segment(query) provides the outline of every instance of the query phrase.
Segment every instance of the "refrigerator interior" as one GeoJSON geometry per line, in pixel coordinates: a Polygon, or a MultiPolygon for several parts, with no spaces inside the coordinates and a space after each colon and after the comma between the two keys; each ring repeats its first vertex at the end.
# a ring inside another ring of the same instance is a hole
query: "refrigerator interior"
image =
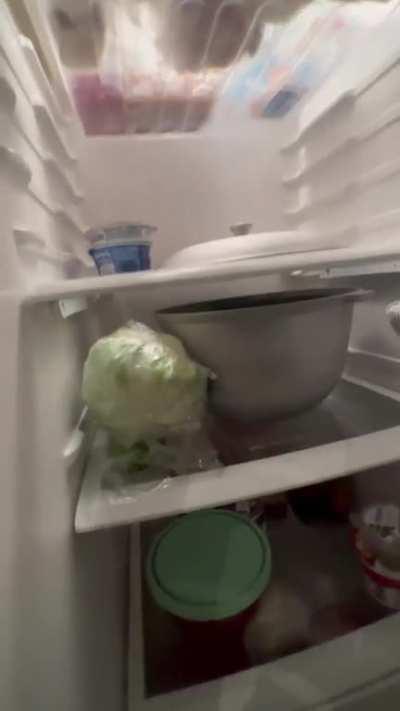
{"type": "MultiPolygon", "coordinates": [[[[227,709],[256,711],[267,700],[276,711],[318,708],[395,708],[398,690],[399,618],[368,610],[363,629],[215,681],[175,678],[163,661],[176,651],[168,623],[152,606],[142,582],[142,556],[153,527],[163,525],[165,517],[215,504],[222,505],[354,473],[358,501],[400,501],[398,475],[400,419],[399,342],[385,317],[385,305],[398,298],[397,194],[393,182],[399,169],[390,152],[399,125],[393,87],[398,74],[398,23],[386,28],[366,54],[362,67],[355,60],[310,99],[290,121],[257,125],[250,138],[247,127],[226,137],[84,138],[74,122],[63,122],[56,101],[29,48],[18,42],[16,28],[2,1],[0,92],[4,133],[0,140],[2,225],[0,317],[3,339],[1,456],[4,479],[1,507],[2,605],[1,667],[7,669],[1,683],[4,708],[90,711],[94,709],[227,709]],[[305,415],[301,425],[292,422],[278,437],[278,445],[258,459],[180,478],[129,503],[111,501],[90,484],[92,437],[80,429],[82,406],[80,386],[83,361],[92,342],[133,317],[154,325],[154,312],[160,307],[214,296],[310,286],[327,278],[374,290],[374,297],[356,306],[344,380],[321,412],[305,415]],[[87,261],[81,234],[83,224],[133,217],[158,223],[160,231],[154,251],[155,267],[181,247],[227,234],[231,223],[250,220],[258,231],[307,225],[349,236],[349,246],[323,253],[277,257],[225,270],[208,269],[180,274],[161,270],[142,275],[95,277],[87,261]],[[390,109],[360,137],[353,129],[391,98],[390,109]],[[365,82],[367,73],[383,79],[356,100],[350,85],[365,82]],[[377,154],[382,157],[381,172],[366,179],[359,164],[367,156],[371,166],[377,154]],[[328,185],[330,174],[349,177],[349,164],[360,170],[340,191],[328,185]],[[52,195],[54,170],[62,175],[57,199],[52,195]],[[68,278],[71,261],[79,262],[80,278],[68,278]],[[356,197],[346,212],[350,187],[356,197]],[[322,196],[316,190],[328,186],[322,196]]],[[[359,605],[364,600],[359,570],[346,527],[312,531],[292,519],[271,534],[277,551],[277,570],[288,572],[309,597],[312,609],[346,600],[359,605]],[[302,556],[310,567],[303,579],[295,566],[302,556]]]]}

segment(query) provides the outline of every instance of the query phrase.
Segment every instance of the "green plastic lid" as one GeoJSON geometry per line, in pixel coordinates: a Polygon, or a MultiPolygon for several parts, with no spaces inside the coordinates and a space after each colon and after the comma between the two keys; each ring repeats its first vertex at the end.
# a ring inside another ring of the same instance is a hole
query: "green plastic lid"
{"type": "Polygon", "coordinates": [[[152,595],[160,607],[179,617],[197,621],[218,620],[236,615],[248,607],[259,598],[269,582],[271,571],[271,556],[269,544],[264,533],[246,517],[232,512],[220,510],[209,510],[189,514],[175,520],[154,542],[147,559],[147,579],[152,595]]]}

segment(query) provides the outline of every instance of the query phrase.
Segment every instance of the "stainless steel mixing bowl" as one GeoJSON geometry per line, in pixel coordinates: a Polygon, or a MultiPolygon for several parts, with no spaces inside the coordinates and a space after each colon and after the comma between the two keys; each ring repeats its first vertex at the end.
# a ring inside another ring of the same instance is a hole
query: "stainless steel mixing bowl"
{"type": "Polygon", "coordinates": [[[351,327],[354,301],[365,296],[367,292],[335,288],[328,288],[238,297],[178,306],[160,311],[157,316],[163,328],[181,339],[193,357],[211,369],[218,376],[211,390],[211,403],[215,411],[238,418],[250,420],[280,418],[302,411],[318,403],[330,392],[340,378],[343,370],[351,327]]]}

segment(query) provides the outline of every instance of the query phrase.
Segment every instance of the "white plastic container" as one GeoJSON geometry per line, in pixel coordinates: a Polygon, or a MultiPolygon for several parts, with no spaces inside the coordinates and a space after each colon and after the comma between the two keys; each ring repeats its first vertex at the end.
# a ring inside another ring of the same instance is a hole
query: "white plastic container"
{"type": "Polygon", "coordinates": [[[359,516],[355,518],[355,540],[356,548],[360,556],[364,574],[365,586],[370,595],[381,604],[393,610],[400,610],[400,510],[397,506],[386,504],[379,504],[364,509],[359,516]]]}

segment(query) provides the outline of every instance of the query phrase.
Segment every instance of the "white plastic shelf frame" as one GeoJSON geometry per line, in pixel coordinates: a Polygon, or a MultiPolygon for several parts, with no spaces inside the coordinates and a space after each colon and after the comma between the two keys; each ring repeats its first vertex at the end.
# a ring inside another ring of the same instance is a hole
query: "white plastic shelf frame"
{"type": "Polygon", "coordinates": [[[87,465],[76,513],[75,526],[78,532],[88,531],[142,521],[275,493],[347,475],[400,459],[400,394],[354,383],[350,381],[342,380],[327,399],[311,411],[274,425],[273,431],[266,425],[265,448],[257,447],[257,459],[184,476],[178,476],[152,482],[151,486],[140,481],[121,493],[105,484],[109,472],[105,466],[107,455],[104,438],[98,437],[95,441],[87,465]]]}
{"type": "Polygon", "coordinates": [[[378,246],[383,249],[398,244],[400,217],[398,198],[400,191],[400,163],[396,149],[400,141],[400,13],[396,12],[374,32],[373,39],[368,35],[363,44],[301,109],[288,132],[288,138],[282,149],[284,168],[283,182],[287,198],[286,209],[287,220],[295,227],[334,231],[348,239],[348,245],[378,246]]]}
{"type": "Polygon", "coordinates": [[[131,291],[140,303],[145,306],[149,297],[154,308],[162,308],[166,296],[176,299],[183,291],[185,303],[191,300],[191,286],[195,294],[197,287],[208,285],[214,286],[246,279],[247,289],[251,280],[265,277],[263,289],[269,290],[268,278],[275,275],[283,277],[304,277],[317,275],[326,276],[333,275],[336,269],[345,270],[349,275],[353,272],[377,274],[381,272],[397,272],[400,259],[400,246],[392,243],[384,245],[357,245],[344,248],[335,248],[317,251],[273,256],[191,268],[169,269],[158,269],[142,272],[73,279],[65,279],[29,287],[21,297],[22,303],[33,303],[48,302],[80,296],[96,296],[131,291]]]}
{"type": "MultiPolygon", "coordinates": [[[[253,711],[263,709],[278,711],[336,711],[384,708],[391,711],[397,708],[400,682],[398,664],[400,652],[400,615],[391,615],[377,622],[371,622],[353,632],[245,670],[235,674],[210,681],[201,676],[188,678],[176,660],[185,652],[179,649],[179,637],[172,621],[149,599],[143,574],[146,550],[156,532],[165,522],[131,528],[131,543],[135,554],[131,556],[130,595],[129,685],[128,708],[132,711],[205,711],[253,711]]],[[[339,606],[350,601],[358,609],[369,608],[361,589],[360,569],[346,528],[327,526],[316,528],[289,521],[268,531],[273,553],[273,574],[276,587],[281,581],[305,601],[311,616],[334,602],[339,606]]],[[[286,611],[285,630],[299,629],[292,603],[286,611]]]]}

